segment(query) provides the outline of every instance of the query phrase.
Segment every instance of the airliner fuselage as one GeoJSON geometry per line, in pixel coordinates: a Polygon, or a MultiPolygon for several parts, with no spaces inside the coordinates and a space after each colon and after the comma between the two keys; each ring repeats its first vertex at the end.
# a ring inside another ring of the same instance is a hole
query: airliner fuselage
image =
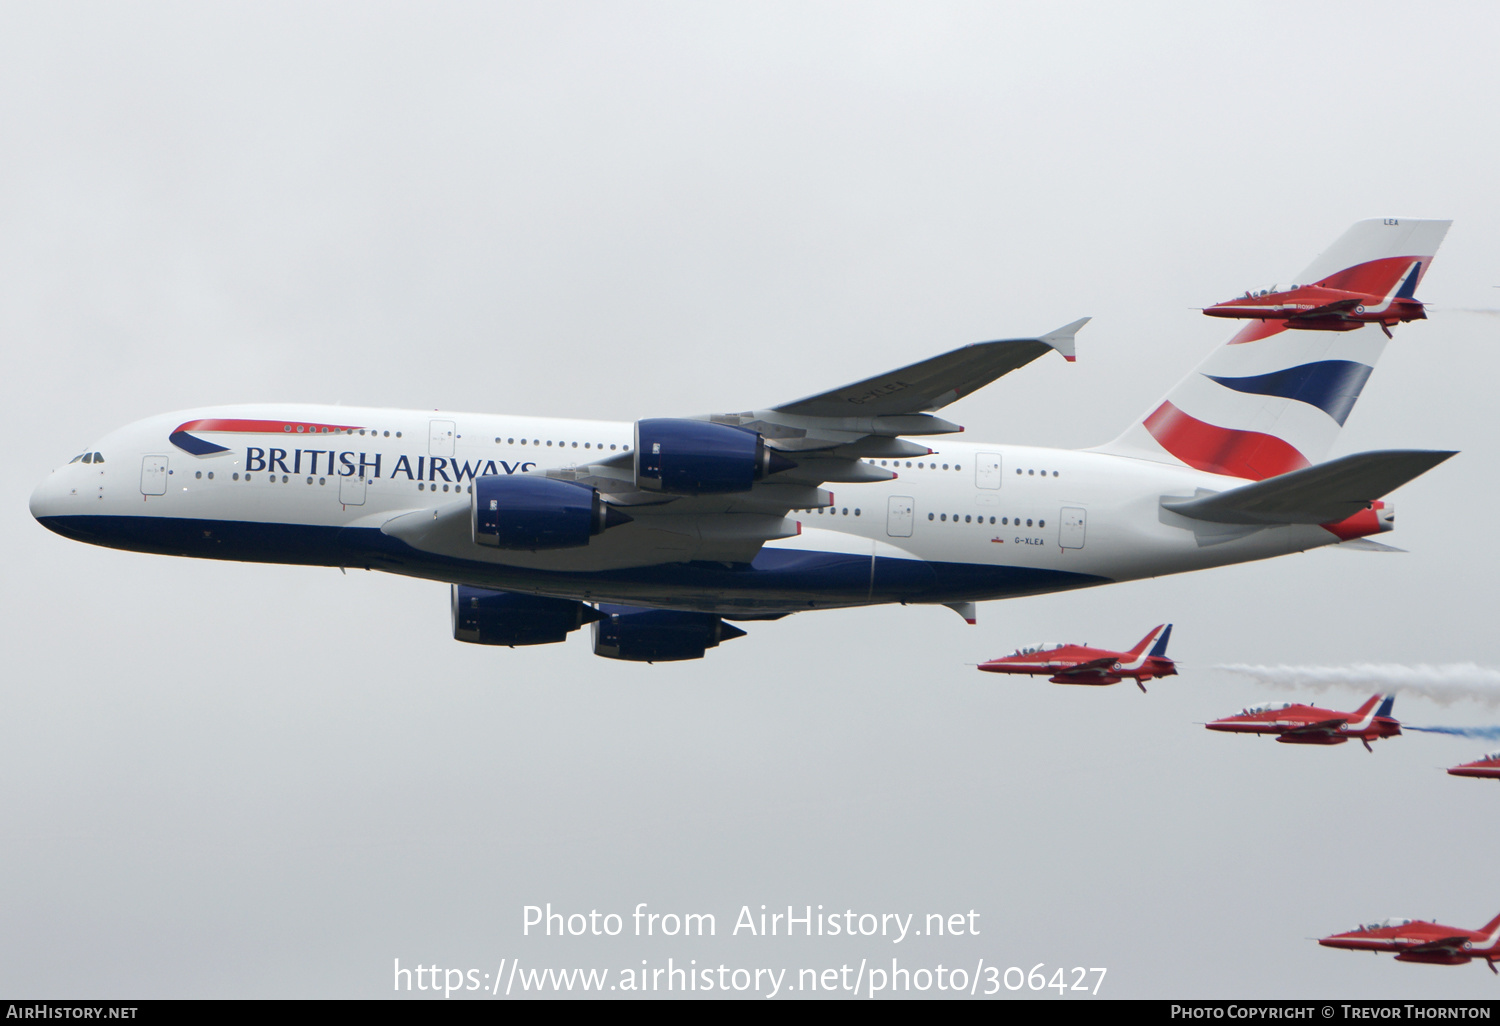
{"type": "Polygon", "coordinates": [[[1319,525],[1213,528],[1161,510],[1161,498],[1232,488],[1239,480],[1143,460],[1100,453],[941,440],[933,453],[920,459],[866,459],[899,475],[891,481],[838,485],[831,505],[790,510],[801,534],[769,540],[747,563],[720,560],[703,531],[703,497],[691,514],[641,516],[576,548],[532,552],[482,548],[464,530],[477,477],[543,474],[597,457],[628,453],[635,443],[632,423],[279,404],[184,411],[141,421],[108,435],[80,459],[56,469],[32,496],[31,511],[46,527],[76,540],[144,552],[247,561],[365,568],[454,583],[592,601],[608,601],[736,614],[773,613],[887,602],[950,603],[1037,594],[1259,559],[1342,541],[1319,525]],[[214,450],[195,455],[168,441],[175,435],[201,439],[214,450]],[[423,537],[420,528],[449,515],[461,526],[423,537]],[[195,423],[229,430],[178,431],[195,423]]]}

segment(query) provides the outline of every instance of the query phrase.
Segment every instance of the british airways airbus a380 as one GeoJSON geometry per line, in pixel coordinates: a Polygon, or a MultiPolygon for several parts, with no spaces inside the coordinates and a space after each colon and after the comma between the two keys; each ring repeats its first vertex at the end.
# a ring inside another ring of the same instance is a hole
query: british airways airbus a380
{"type": "MultiPolygon", "coordinates": [[[[1453,454],[1445,451],[1370,451],[1322,463],[1388,340],[1379,330],[1303,331],[1282,320],[1253,321],[1112,443],[1084,452],[951,441],[962,428],[933,413],[1051,351],[1073,360],[1074,334],[1086,318],[1044,336],[976,344],[818,395],[757,411],[621,423],[455,413],[278,404],[191,410],[148,418],[112,433],[52,473],[31,496],[31,512],[48,529],[75,540],[147,553],[379,570],[450,583],[455,638],[497,646],[555,642],[591,622],[597,655],[647,661],[693,658],[743,632],[726,621],[766,620],[805,610],[898,602],[948,605],[973,622],[975,603],[1202,569],[1339,544],[1376,547],[1367,537],[1393,528],[1393,510],[1380,498],[1453,454]],[[935,448],[907,439],[936,436],[935,448]]],[[[1380,219],[1356,223],[1295,280],[1375,294],[1415,291],[1447,229],[1448,221],[1380,219]]]]}

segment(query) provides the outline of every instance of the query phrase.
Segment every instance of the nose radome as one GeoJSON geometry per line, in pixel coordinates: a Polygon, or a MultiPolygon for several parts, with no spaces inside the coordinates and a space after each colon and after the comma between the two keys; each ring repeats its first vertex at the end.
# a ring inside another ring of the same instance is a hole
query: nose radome
{"type": "Polygon", "coordinates": [[[67,496],[67,488],[58,472],[54,471],[37,486],[32,493],[29,502],[29,509],[33,517],[39,521],[45,522],[46,518],[61,515],[65,512],[64,501],[67,496]]]}

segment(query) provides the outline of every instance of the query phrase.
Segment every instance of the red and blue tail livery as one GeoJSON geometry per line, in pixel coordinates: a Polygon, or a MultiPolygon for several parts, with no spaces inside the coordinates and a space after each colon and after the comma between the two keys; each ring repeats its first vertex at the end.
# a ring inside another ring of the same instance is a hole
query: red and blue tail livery
{"type": "Polygon", "coordinates": [[[1257,290],[1204,311],[1214,316],[1251,318],[1255,320],[1212,354],[1145,417],[1102,450],[1179,463],[1204,472],[1259,481],[1309,466],[1327,456],[1381,356],[1393,325],[1426,317],[1414,294],[1448,228],[1449,221],[1388,218],[1357,222],[1295,279],[1313,284],[1257,290]],[[1371,323],[1382,331],[1358,331],[1371,323]]]}

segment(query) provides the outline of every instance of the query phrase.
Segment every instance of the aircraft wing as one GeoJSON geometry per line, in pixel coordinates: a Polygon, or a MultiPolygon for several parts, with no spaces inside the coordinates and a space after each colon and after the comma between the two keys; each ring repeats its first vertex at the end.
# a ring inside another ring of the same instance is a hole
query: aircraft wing
{"type": "Polygon", "coordinates": [[[1300,311],[1296,316],[1300,318],[1327,316],[1352,312],[1359,305],[1361,301],[1355,298],[1334,301],[1305,311],[1300,311]]]}
{"type": "Polygon", "coordinates": [[[773,408],[774,412],[792,416],[836,419],[907,415],[937,410],[1055,349],[1071,363],[1074,359],[1074,336],[1091,318],[1082,318],[1046,335],[1030,339],[1014,339],[977,343],[882,374],[773,408]]]}
{"type": "Polygon", "coordinates": [[[1115,662],[1115,657],[1111,656],[1094,659],[1080,663],[1072,667],[1057,672],[1054,676],[1065,677],[1091,678],[1114,675],[1105,672],[1111,670],[1115,662]]]}
{"type": "Polygon", "coordinates": [[[1287,735],[1332,735],[1341,727],[1348,722],[1347,718],[1339,717],[1303,725],[1286,731],[1287,735]]]}
{"type": "Polygon", "coordinates": [[[1452,451],[1385,450],[1354,454],[1218,493],[1202,491],[1191,498],[1162,497],[1161,507],[1191,519],[1232,524],[1260,525],[1336,523],[1365,509],[1373,502],[1456,454],[1452,451]]]}
{"type": "Polygon", "coordinates": [[[548,471],[548,476],[597,487],[606,502],[625,509],[643,526],[691,517],[700,540],[692,558],[735,561],[750,559],[764,541],[797,533],[794,523],[783,519],[790,510],[831,506],[834,496],[821,485],[889,481],[898,475],[876,464],[880,460],[908,459],[932,453],[932,448],[899,437],[957,433],[964,429],[931,413],[1054,350],[1072,362],[1076,332],[1091,318],[1082,318],[1045,335],[977,343],[841,387],[765,409],[739,413],[701,415],[687,419],[757,431],[784,468],[766,475],[747,492],[696,496],[673,495],[637,488],[634,472],[636,453],[624,453],[575,467],[548,471]]]}
{"type": "Polygon", "coordinates": [[[1470,940],[1470,937],[1458,935],[1448,937],[1438,938],[1405,948],[1404,950],[1409,953],[1431,953],[1462,952],[1464,943],[1470,940]]]}
{"type": "MultiPolygon", "coordinates": [[[[690,561],[751,562],[765,542],[801,534],[801,524],[789,511],[832,507],[835,497],[823,484],[889,481],[898,475],[878,462],[927,456],[934,450],[899,436],[955,433],[964,429],[931,413],[1054,350],[1073,360],[1075,334],[1090,318],[1083,318],[1045,335],[978,343],[822,393],[765,409],[739,413],[699,415],[685,420],[758,432],[774,462],[746,492],[685,495],[642,488],[636,482],[636,452],[629,451],[574,466],[547,470],[546,477],[593,486],[607,505],[626,513],[631,521],[598,535],[588,546],[545,553],[507,552],[504,562],[558,569],[594,570],[690,561]]],[[[418,549],[463,558],[473,558],[469,503],[458,501],[392,518],[380,529],[418,549]]]]}

